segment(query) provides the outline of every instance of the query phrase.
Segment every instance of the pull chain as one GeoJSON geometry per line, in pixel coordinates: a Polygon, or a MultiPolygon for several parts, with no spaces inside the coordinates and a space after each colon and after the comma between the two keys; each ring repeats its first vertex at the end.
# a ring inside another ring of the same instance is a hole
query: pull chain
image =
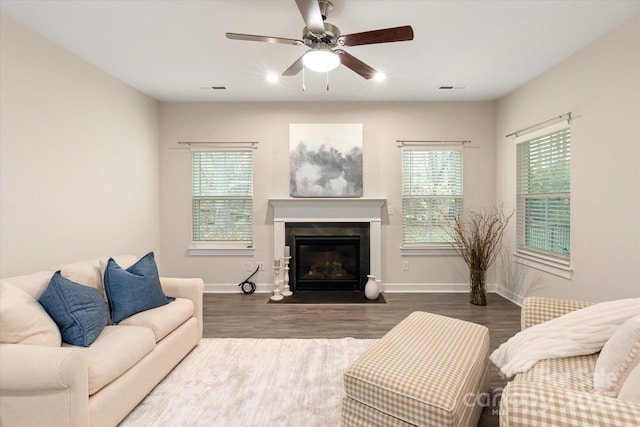
{"type": "Polygon", "coordinates": [[[302,74],[302,90],[304,93],[305,89],[305,67],[303,67],[302,74]]]}
{"type": "Polygon", "coordinates": [[[326,75],[326,91],[329,91],[330,87],[329,86],[329,72],[327,72],[326,75]]]}

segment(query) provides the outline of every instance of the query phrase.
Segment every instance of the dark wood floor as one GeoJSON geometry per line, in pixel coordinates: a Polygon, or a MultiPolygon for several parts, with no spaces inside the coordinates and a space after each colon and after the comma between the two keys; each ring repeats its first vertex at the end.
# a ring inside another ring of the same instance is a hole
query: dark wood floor
{"type": "MultiPolygon", "coordinates": [[[[490,352],[518,331],[520,322],[520,307],[495,294],[487,294],[488,306],[480,307],[469,304],[467,294],[440,294],[424,293],[418,294],[384,293],[387,304],[268,304],[268,294],[204,294],[204,338],[340,338],[344,337],[365,338],[379,338],[413,311],[426,311],[486,325],[490,331],[490,352]]],[[[499,374],[494,365],[490,364],[490,387],[492,400],[499,395],[506,382],[499,374]]],[[[497,407],[487,407],[483,412],[479,427],[498,426],[497,407]]]]}

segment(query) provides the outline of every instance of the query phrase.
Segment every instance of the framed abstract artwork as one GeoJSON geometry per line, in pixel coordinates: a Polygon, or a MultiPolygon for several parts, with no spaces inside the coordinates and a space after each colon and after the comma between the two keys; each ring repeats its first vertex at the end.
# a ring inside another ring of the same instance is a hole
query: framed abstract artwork
{"type": "Polygon", "coordinates": [[[290,145],[289,150],[290,174],[290,197],[362,197],[363,193],[362,149],[363,133],[363,124],[344,124],[290,124],[290,145]]]}

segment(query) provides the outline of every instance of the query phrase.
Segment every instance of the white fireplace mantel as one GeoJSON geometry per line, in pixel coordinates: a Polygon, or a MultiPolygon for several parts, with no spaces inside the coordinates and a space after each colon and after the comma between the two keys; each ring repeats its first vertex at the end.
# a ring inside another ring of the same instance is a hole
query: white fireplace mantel
{"type": "Polygon", "coordinates": [[[334,222],[338,223],[351,222],[366,222],[370,224],[370,274],[374,275],[379,282],[382,277],[382,241],[381,228],[383,212],[387,199],[351,198],[287,198],[285,199],[269,199],[269,204],[273,211],[274,235],[274,255],[283,254],[285,243],[285,223],[290,222],[306,223],[325,222],[334,222]]]}

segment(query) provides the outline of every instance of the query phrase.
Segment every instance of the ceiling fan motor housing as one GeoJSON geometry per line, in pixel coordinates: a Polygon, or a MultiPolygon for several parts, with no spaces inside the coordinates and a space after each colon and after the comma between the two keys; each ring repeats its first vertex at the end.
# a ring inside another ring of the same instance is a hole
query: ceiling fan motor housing
{"type": "Polygon", "coordinates": [[[306,27],[304,27],[302,37],[306,46],[313,47],[318,43],[323,43],[332,47],[336,47],[338,44],[338,39],[341,34],[339,28],[332,24],[324,22],[325,34],[321,35],[315,34],[306,27]]]}

